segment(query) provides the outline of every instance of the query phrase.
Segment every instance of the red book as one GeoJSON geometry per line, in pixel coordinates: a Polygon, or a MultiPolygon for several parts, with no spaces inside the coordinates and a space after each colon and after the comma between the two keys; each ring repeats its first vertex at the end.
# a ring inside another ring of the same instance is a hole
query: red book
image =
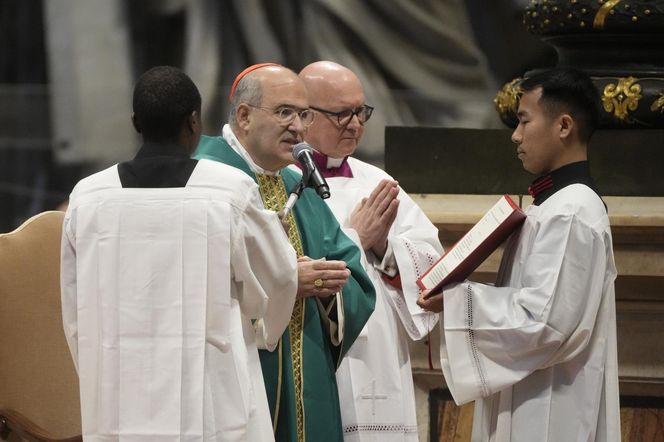
{"type": "Polygon", "coordinates": [[[519,228],[526,218],[525,214],[508,195],[504,195],[476,224],[429,269],[418,279],[417,284],[422,290],[432,290],[433,294],[446,285],[464,280],[495,250],[499,247],[512,232],[519,228]]]}

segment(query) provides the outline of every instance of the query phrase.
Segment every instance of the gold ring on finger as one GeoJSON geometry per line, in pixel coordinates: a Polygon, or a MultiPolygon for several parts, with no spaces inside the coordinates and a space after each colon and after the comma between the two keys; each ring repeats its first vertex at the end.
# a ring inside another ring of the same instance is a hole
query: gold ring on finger
{"type": "Polygon", "coordinates": [[[321,278],[317,278],[319,279],[314,280],[314,285],[316,288],[320,288],[323,287],[323,280],[321,278]]]}

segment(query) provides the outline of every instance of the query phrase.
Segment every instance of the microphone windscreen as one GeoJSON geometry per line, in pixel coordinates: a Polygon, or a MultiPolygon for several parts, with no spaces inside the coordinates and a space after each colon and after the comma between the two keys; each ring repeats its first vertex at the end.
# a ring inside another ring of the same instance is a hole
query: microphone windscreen
{"type": "Polygon", "coordinates": [[[293,148],[292,155],[294,159],[299,161],[299,156],[300,156],[302,152],[307,151],[312,152],[312,148],[309,144],[305,142],[303,142],[296,144],[293,148]]]}

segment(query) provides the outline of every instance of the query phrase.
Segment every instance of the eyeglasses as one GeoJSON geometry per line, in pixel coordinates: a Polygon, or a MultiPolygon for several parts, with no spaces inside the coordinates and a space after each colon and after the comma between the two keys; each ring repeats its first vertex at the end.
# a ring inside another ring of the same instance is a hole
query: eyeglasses
{"type": "Polygon", "coordinates": [[[339,126],[345,126],[350,123],[350,122],[355,114],[357,116],[360,123],[363,124],[370,119],[371,116],[374,109],[372,106],[367,105],[363,105],[353,110],[349,109],[338,112],[334,112],[316,107],[310,106],[310,108],[316,111],[327,115],[336,117],[339,126]]]}
{"type": "Polygon", "coordinates": [[[280,124],[285,126],[288,125],[294,121],[296,117],[299,117],[304,127],[308,127],[313,123],[315,115],[310,109],[306,109],[298,110],[295,108],[287,106],[282,106],[275,109],[267,108],[256,106],[246,103],[249,106],[270,113],[280,124]]]}

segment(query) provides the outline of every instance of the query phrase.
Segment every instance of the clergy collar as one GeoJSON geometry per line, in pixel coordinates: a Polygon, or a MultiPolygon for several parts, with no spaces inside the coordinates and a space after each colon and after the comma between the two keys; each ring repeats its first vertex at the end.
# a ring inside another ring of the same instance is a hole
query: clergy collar
{"type": "Polygon", "coordinates": [[[540,205],[547,199],[558,191],[569,185],[578,183],[585,184],[598,194],[593,180],[590,174],[590,170],[588,161],[580,161],[565,165],[545,175],[539,177],[529,186],[528,191],[530,195],[534,198],[533,205],[540,205]]]}
{"type": "Polygon", "coordinates": [[[229,124],[225,124],[222,129],[222,136],[229,145],[247,164],[252,172],[255,173],[269,175],[273,176],[280,175],[279,171],[271,171],[264,169],[256,164],[248,152],[237,138],[229,124]]]}
{"type": "MultiPolygon", "coordinates": [[[[324,178],[340,177],[353,178],[353,173],[347,161],[348,157],[340,158],[340,159],[329,157],[313,149],[313,158],[319,171],[320,171],[324,178]]],[[[299,162],[295,164],[301,169],[302,167],[299,162]]]]}
{"type": "Polygon", "coordinates": [[[135,159],[142,159],[154,157],[167,157],[186,158],[190,158],[190,154],[185,147],[173,143],[163,144],[152,142],[145,142],[136,154],[135,159]]]}
{"type": "Polygon", "coordinates": [[[161,144],[147,141],[140,149],[133,160],[119,163],[117,167],[119,177],[123,188],[162,188],[185,187],[197,164],[197,160],[191,158],[186,148],[175,144],[161,144]]]}

